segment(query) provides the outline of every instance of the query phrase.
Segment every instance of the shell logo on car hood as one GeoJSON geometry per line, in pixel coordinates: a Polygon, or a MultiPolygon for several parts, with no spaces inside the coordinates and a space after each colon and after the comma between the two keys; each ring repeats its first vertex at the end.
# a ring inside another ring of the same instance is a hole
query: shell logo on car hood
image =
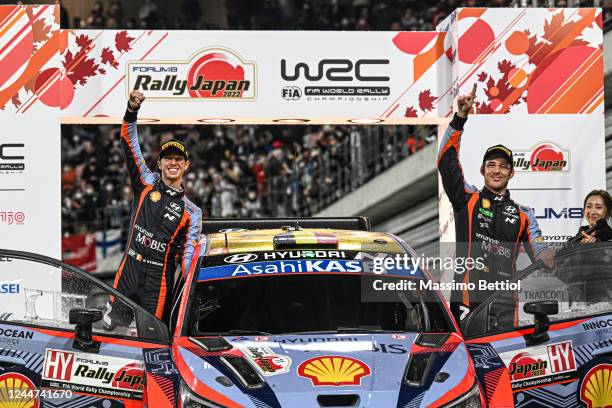
{"type": "Polygon", "coordinates": [[[359,360],[353,358],[340,356],[320,356],[304,361],[298,368],[298,375],[310,379],[314,386],[320,386],[329,385],[333,386],[350,385],[359,385],[362,378],[371,374],[371,370],[366,364],[359,360]]]}
{"type": "Polygon", "coordinates": [[[585,402],[588,408],[603,407],[607,407],[612,406],[612,364],[601,364],[594,367],[588,372],[583,381],[580,392],[580,397],[583,402],[585,402]]]}

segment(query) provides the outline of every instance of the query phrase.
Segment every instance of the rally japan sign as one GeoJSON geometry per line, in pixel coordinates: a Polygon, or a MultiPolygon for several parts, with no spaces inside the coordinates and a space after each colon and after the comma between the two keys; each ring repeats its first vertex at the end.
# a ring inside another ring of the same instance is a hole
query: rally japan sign
{"type": "MultiPolygon", "coordinates": [[[[521,187],[514,198],[536,207],[553,235],[569,235],[577,225],[565,223],[566,218],[545,218],[552,214],[570,214],[580,203],[586,189],[605,187],[603,95],[602,9],[510,9],[464,8],[456,10],[432,32],[186,31],[144,30],[60,30],[58,6],[0,6],[0,108],[6,131],[0,137],[2,168],[15,170],[0,172],[1,211],[24,212],[26,225],[2,226],[8,248],[37,250],[59,258],[60,216],[60,123],[120,123],[128,93],[133,89],[141,90],[148,99],[140,114],[140,123],[230,123],[369,124],[428,123],[446,126],[452,116],[456,96],[467,93],[476,82],[476,110],[466,127],[461,155],[471,183],[478,183],[477,165],[484,147],[502,142],[514,150],[518,173],[512,183],[521,187]],[[49,229],[57,239],[30,239],[51,222],[49,229]],[[37,188],[44,185],[49,205],[38,206],[37,188]],[[544,196],[542,186],[559,189],[544,196]],[[19,153],[20,160],[13,162],[10,156],[19,153]],[[38,161],[39,150],[46,156],[38,161]]],[[[442,199],[440,234],[446,240],[452,236],[450,209],[442,199]]]]}

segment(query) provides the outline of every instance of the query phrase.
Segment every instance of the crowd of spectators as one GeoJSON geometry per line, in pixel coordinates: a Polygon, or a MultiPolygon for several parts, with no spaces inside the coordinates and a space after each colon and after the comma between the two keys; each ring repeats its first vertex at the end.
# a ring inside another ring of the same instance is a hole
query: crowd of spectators
{"type": "Polygon", "coordinates": [[[224,0],[224,8],[219,11],[223,15],[216,19],[224,23],[212,23],[205,18],[205,13],[210,12],[208,0],[179,0],[174,13],[162,13],[159,5],[170,0],[142,0],[135,15],[124,15],[123,8],[124,0],[116,0],[104,1],[98,0],[94,4],[88,16],[76,16],[64,7],[62,9],[62,26],[68,28],[118,28],[133,29],[137,28],[160,29],[194,29],[321,30],[359,30],[422,31],[434,30],[437,24],[456,8],[463,7],[587,7],[604,6],[605,20],[609,20],[612,15],[612,0],[457,0],[429,1],[403,0],[224,0]]]}
{"type": "MultiPolygon", "coordinates": [[[[183,126],[179,127],[139,126],[143,154],[148,166],[155,171],[159,145],[173,136],[184,142],[189,150],[191,166],[186,175],[184,186],[189,197],[211,217],[311,216],[399,161],[436,139],[436,126],[324,126],[216,126],[183,126]]],[[[129,221],[132,196],[119,137],[119,127],[105,126],[62,126],[62,205],[64,232],[72,233],[125,227],[129,221]]]]}

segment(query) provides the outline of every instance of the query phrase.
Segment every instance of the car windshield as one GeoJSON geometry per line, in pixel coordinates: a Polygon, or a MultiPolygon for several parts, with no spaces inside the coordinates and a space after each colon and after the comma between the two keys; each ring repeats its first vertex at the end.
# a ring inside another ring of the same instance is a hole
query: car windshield
{"type": "MultiPolygon", "coordinates": [[[[310,269],[304,259],[279,262],[252,262],[235,265],[222,265],[217,261],[204,259],[201,265],[208,265],[199,274],[191,304],[190,316],[187,320],[189,335],[196,336],[217,334],[254,335],[297,333],[388,332],[448,332],[450,325],[446,311],[436,295],[416,290],[390,291],[379,298],[369,299],[364,291],[370,284],[364,280],[366,276],[377,279],[381,283],[395,278],[383,274],[375,275],[351,271],[350,267],[367,269],[365,260],[310,260],[310,269]],[[285,271],[275,271],[273,267],[284,267],[285,271]],[[300,270],[293,270],[298,264],[304,267],[300,270]],[[339,272],[344,267],[347,271],[339,272]]],[[[248,259],[247,253],[242,259],[248,259]]]]}

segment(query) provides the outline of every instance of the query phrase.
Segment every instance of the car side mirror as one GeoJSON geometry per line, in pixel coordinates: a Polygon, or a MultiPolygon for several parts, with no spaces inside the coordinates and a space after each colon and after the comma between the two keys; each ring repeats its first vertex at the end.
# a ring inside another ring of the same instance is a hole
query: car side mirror
{"type": "Polygon", "coordinates": [[[534,315],[534,333],[530,334],[524,336],[527,346],[531,346],[543,343],[549,340],[548,332],[550,325],[549,315],[554,315],[559,313],[559,305],[557,301],[539,301],[535,302],[530,302],[525,304],[523,308],[525,313],[534,315]]]}
{"type": "Polygon", "coordinates": [[[80,351],[95,353],[99,352],[100,345],[100,341],[94,341],[92,337],[92,324],[99,321],[104,317],[102,311],[94,309],[77,308],[69,311],[69,324],[75,324],[75,338],[72,347],[80,351]]]}

